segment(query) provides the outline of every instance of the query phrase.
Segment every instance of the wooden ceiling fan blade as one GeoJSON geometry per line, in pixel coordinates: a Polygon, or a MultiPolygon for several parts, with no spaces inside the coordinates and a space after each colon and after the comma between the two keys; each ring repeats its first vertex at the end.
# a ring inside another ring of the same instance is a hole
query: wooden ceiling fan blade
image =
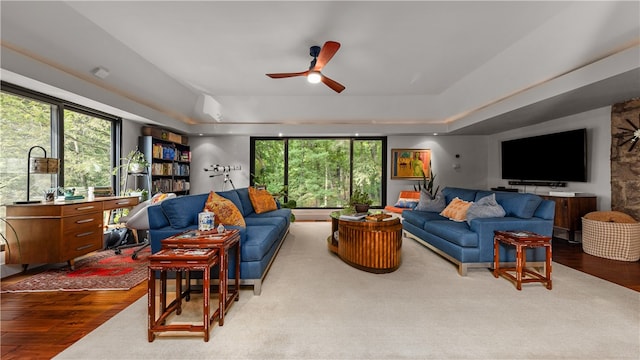
{"type": "Polygon", "coordinates": [[[346,87],[337,82],[323,75],[322,74],[321,80],[324,84],[328,86],[335,91],[339,93],[343,91],[346,87]]]}
{"type": "Polygon", "coordinates": [[[324,66],[328,63],[338,50],[340,47],[340,43],[333,41],[327,41],[322,48],[318,56],[313,70],[317,71],[321,71],[324,66]]]}
{"type": "Polygon", "coordinates": [[[307,75],[309,71],[302,71],[304,72],[290,73],[278,73],[266,74],[268,77],[276,79],[279,78],[284,78],[300,76],[305,76],[307,75]]]}

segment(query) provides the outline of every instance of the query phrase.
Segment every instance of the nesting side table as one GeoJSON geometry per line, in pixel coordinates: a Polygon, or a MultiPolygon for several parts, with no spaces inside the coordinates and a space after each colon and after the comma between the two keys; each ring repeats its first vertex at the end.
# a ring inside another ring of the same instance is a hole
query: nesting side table
{"type": "Polygon", "coordinates": [[[204,342],[209,341],[209,329],[216,317],[223,312],[220,307],[211,315],[209,302],[210,294],[210,274],[211,268],[219,263],[218,249],[164,249],[149,257],[148,276],[148,341],[153,342],[156,332],[177,331],[204,332],[204,342]],[[188,271],[203,271],[203,325],[181,324],[165,324],[167,317],[175,311],[178,316],[182,311],[182,299],[190,295],[188,271]],[[175,281],[176,285],[176,297],[167,307],[166,300],[167,271],[176,271],[175,281]],[[160,271],[160,284],[161,288],[160,301],[160,315],[156,318],[156,271],[160,271]],[[187,272],[187,290],[182,292],[182,272],[187,272]]]}
{"type": "Polygon", "coordinates": [[[551,262],[552,256],[551,237],[541,235],[526,231],[494,231],[494,266],[493,275],[497,278],[501,275],[511,280],[515,281],[517,290],[522,290],[522,283],[539,282],[545,284],[547,289],[552,290],[552,284],[551,275],[552,269],[551,262]],[[543,247],[546,249],[545,270],[545,275],[536,272],[526,268],[526,260],[525,249],[534,247],[543,247]],[[500,268],[499,255],[499,242],[517,247],[516,248],[516,267],[504,268],[500,268]],[[508,271],[515,272],[515,276],[508,271]]]}

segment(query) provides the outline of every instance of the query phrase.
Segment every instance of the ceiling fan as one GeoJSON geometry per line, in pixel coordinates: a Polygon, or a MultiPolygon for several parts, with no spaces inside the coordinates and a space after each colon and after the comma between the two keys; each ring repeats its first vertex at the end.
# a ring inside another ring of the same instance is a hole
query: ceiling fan
{"type": "Polygon", "coordinates": [[[301,76],[306,76],[308,81],[312,83],[322,82],[329,87],[338,93],[342,92],[346,87],[322,74],[321,71],[324,67],[336,53],[340,47],[340,43],[333,41],[327,41],[321,49],[319,46],[312,46],[310,49],[310,55],[314,58],[310,64],[309,70],[301,72],[291,73],[280,73],[266,74],[268,77],[276,79],[283,78],[301,76]]]}

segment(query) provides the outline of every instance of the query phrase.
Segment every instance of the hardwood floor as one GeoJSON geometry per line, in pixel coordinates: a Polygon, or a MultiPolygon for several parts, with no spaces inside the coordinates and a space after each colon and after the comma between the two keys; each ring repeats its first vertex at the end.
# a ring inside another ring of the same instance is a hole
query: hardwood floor
{"type": "MultiPolygon", "coordinates": [[[[20,293],[10,293],[2,294],[0,300],[0,344],[1,349],[0,356],[3,360],[16,359],[50,359],[146,294],[146,281],[128,291],[94,291],[72,292],[20,293]]],[[[553,261],[593,275],[640,292],[640,262],[623,262],[600,258],[583,253],[581,244],[572,244],[560,239],[553,239],[553,261]]],[[[7,284],[18,280],[26,275],[19,275],[2,280],[2,284],[7,284]]]]}

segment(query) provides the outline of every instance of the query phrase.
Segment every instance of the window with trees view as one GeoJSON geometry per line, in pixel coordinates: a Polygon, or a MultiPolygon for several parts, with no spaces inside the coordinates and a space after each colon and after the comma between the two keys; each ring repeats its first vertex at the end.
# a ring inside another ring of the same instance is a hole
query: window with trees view
{"type": "Polygon", "coordinates": [[[283,188],[287,189],[288,198],[295,200],[298,208],[342,208],[348,206],[352,189],[360,189],[372,198],[372,207],[381,207],[385,196],[386,180],[385,164],[386,138],[251,138],[251,184],[264,186],[272,193],[282,193],[283,188]]]}
{"type": "MultiPolygon", "coordinates": [[[[116,150],[119,145],[118,134],[121,119],[9,84],[3,83],[0,97],[0,205],[26,200],[27,188],[28,151],[32,146],[40,146],[46,150],[47,156],[61,159],[59,175],[35,174],[30,175],[30,184],[29,195],[31,200],[43,200],[45,190],[57,187],[73,187],[81,195],[86,195],[88,186],[111,186],[115,188],[115,177],[110,173],[115,164],[116,150]]],[[[36,147],[31,153],[31,157],[44,157],[43,152],[36,147]]],[[[0,206],[0,217],[5,217],[5,208],[0,206]]],[[[4,232],[4,223],[0,223],[0,230],[4,232]]]]}

